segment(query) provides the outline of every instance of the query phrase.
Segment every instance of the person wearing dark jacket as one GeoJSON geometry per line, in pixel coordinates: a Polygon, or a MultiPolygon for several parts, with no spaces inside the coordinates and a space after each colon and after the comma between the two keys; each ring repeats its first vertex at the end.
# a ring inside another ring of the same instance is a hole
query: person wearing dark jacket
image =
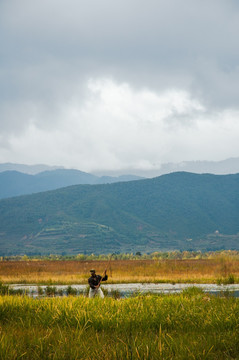
{"type": "Polygon", "coordinates": [[[96,275],[96,273],[94,269],[92,269],[91,271],[90,269],[91,276],[88,280],[88,282],[90,286],[89,297],[92,298],[96,296],[99,296],[100,298],[104,298],[104,295],[101,289],[100,290],[100,285],[102,281],[106,281],[108,278],[107,274],[106,276],[106,271],[105,269],[104,276],[105,277],[99,276],[101,275],[96,275]]]}

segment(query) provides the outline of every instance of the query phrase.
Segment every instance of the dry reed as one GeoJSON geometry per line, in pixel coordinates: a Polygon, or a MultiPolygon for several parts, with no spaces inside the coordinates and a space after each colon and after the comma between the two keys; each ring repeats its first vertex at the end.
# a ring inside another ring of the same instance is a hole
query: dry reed
{"type": "MultiPolygon", "coordinates": [[[[212,283],[232,275],[236,283],[239,281],[239,259],[227,257],[217,257],[219,258],[207,259],[164,260],[113,260],[110,264],[108,270],[109,279],[108,283],[150,282],[185,282],[204,283],[208,282],[212,283]]],[[[108,263],[107,261],[72,261],[49,261],[43,260],[29,261],[0,261],[0,281],[4,283],[9,283],[64,284],[82,284],[86,283],[89,276],[89,270],[94,267],[98,273],[102,274],[108,263]]]]}

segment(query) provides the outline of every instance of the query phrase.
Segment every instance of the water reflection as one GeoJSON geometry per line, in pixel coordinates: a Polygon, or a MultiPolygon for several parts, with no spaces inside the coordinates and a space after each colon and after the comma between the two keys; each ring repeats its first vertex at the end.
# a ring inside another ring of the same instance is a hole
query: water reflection
{"type": "MultiPolygon", "coordinates": [[[[239,284],[220,285],[212,284],[178,284],[162,283],[158,284],[146,283],[142,284],[138,283],[131,283],[129,284],[106,284],[102,285],[102,289],[103,289],[110,295],[116,292],[122,297],[130,296],[135,293],[171,294],[175,293],[179,293],[185,289],[195,286],[203,290],[204,292],[214,294],[222,294],[228,292],[234,296],[239,297],[239,284]]],[[[17,290],[21,290],[26,293],[33,297],[50,295],[54,295],[63,296],[71,294],[73,295],[86,294],[88,285],[56,285],[48,286],[28,285],[15,284],[9,286],[10,289],[17,290]],[[54,292],[54,288],[55,290],[55,295],[54,292]]]]}

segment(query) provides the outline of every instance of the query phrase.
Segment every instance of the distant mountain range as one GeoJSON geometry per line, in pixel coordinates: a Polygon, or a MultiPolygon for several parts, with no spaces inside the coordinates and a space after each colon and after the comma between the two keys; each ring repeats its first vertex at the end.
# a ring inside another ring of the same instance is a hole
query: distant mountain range
{"type": "Polygon", "coordinates": [[[46,171],[50,171],[60,169],[64,169],[64,167],[56,166],[50,166],[42,164],[30,165],[23,164],[7,163],[4,163],[0,164],[0,172],[11,171],[15,171],[22,172],[22,173],[34,175],[38,173],[46,171]]]}
{"type": "Polygon", "coordinates": [[[188,161],[177,163],[171,163],[163,164],[160,169],[163,175],[164,174],[173,172],[184,171],[195,173],[209,173],[221,175],[226,174],[234,174],[239,173],[239,158],[230,158],[225,160],[219,161],[188,161]]]}
{"type": "Polygon", "coordinates": [[[127,175],[116,177],[104,176],[100,177],[77,170],[59,169],[51,169],[53,170],[41,172],[34,175],[26,174],[21,172],[15,171],[8,171],[0,172],[0,199],[4,198],[17,196],[21,195],[47,191],[78,184],[100,184],[143,179],[139,177],[134,175],[127,175]]]}
{"type": "MultiPolygon", "coordinates": [[[[234,174],[239,173],[239,158],[230,158],[225,160],[219,161],[187,161],[176,163],[166,163],[154,168],[149,170],[135,169],[128,169],[127,172],[147,178],[157,177],[161,175],[170,173],[183,171],[201,174],[206,173],[216,174],[220,175],[229,174],[234,174]]],[[[112,176],[116,176],[122,174],[122,171],[113,171],[109,172],[99,171],[96,175],[103,175],[106,173],[112,176]]],[[[123,173],[126,171],[124,169],[123,173]]]]}
{"type": "MultiPolygon", "coordinates": [[[[95,172],[92,174],[98,177],[107,176],[116,177],[128,174],[136,175],[142,177],[150,178],[173,172],[185,171],[195,173],[209,173],[221,175],[226,174],[234,174],[239,173],[239,157],[234,158],[229,158],[224,160],[218,161],[185,161],[177,163],[165,163],[150,170],[135,169],[119,170],[112,171],[106,170],[95,172]]],[[[19,164],[9,163],[2,163],[0,166],[0,173],[4,171],[16,171],[24,173],[34,175],[46,171],[50,171],[54,170],[65,169],[64,167],[56,166],[50,166],[42,164],[32,165],[19,164]]]]}
{"type": "Polygon", "coordinates": [[[13,198],[4,199],[0,201],[0,255],[19,254],[47,254],[51,253],[64,254],[90,253],[131,252],[138,251],[145,252],[173,250],[202,250],[239,249],[239,174],[222,176],[205,174],[201,175],[183,172],[165,175],[151,179],[100,185],[78,185],[47,192],[13,198]]]}
{"type": "Polygon", "coordinates": [[[10,163],[0,164],[0,199],[5,198],[57,189],[73,185],[82,184],[92,184],[90,185],[128,181],[137,180],[154,177],[170,173],[183,171],[195,173],[230,174],[239,173],[239,158],[232,158],[221,161],[192,161],[177,163],[171,163],[163,164],[160,168],[153,170],[129,170],[130,176],[121,171],[116,171],[110,172],[111,176],[103,171],[97,174],[92,174],[73,169],[67,169],[57,166],[50,166],[41,164],[35,165],[16,164],[10,163]]]}

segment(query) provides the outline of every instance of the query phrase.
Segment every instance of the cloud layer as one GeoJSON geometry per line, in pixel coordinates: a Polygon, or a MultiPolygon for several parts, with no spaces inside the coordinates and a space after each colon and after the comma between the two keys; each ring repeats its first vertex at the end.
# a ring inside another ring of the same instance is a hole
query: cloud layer
{"type": "Polygon", "coordinates": [[[86,171],[124,169],[145,169],[159,167],[162,162],[203,159],[218,160],[239,154],[238,136],[239,132],[238,116],[239,72],[238,60],[239,6],[237,0],[166,0],[137,0],[114,2],[109,0],[95,1],[61,0],[23,1],[10,0],[0,3],[0,39],[1,43],[0,70],[0,162],[44,163],[75,167],[86,171]]]}

